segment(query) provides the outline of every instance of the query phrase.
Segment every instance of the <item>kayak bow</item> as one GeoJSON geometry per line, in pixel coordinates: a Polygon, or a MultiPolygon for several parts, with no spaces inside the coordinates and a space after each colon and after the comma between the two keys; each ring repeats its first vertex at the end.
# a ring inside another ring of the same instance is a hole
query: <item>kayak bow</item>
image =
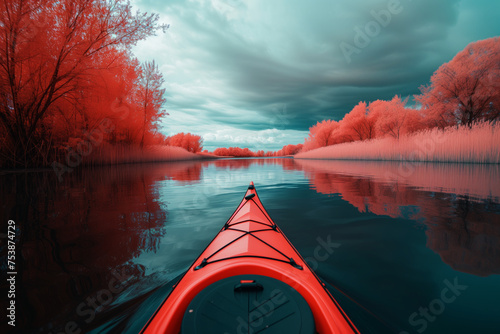
{"type": "Polygon", "coordinates": [[[216,236],[197,259],[193,263],[143,329],[143,333],[266,333],[360,333],[321,281],[304,260],[264,209],[252,182],[240,204],[216,236]]]}

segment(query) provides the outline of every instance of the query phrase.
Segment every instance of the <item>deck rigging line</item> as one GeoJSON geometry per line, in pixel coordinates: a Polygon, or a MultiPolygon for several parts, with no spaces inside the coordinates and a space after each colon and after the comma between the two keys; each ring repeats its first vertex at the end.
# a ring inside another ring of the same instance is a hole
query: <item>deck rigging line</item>
{"type": "Polygon", "coordinates": [[[265,231],[272,231],[279,232],[277,226],[270,218],[266,212],[254,199],[255,195],[254,193],[245,196],[246,202],[239,206],[239,207],[230,217],[223,227],[221,231],[231,230],[243,233],[241,235],[224,245],[207,257],[203,259],[201,263],[193,269],[198,270],[203,268],[209,264],[226,260],[238,258],[259,258],[278,261],[288,263],[294,267],[301,270],[304,268],[297,264],[294,259],[290,257],[257,236],[254,233],[265,231]],[[270,257],[251,255],[246,255],[232,256],[211,261],[210,260],[212,257],[224,249],[247,235],[251,236],[283,256],[286,260],[270,257]],[[249,219],[244,220],[233,223],[229,223],[248,202],[252,201],[259,209],[267,219],[268,223],[249,219]],[[234,226],[246,222],[253,222],[269,227],[250,231],[245,231],[234,227],[234,226]]]}

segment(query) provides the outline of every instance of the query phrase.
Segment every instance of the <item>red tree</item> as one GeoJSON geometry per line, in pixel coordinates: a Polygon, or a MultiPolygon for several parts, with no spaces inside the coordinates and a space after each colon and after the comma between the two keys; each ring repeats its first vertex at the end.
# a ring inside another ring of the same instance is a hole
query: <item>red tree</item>
{"type": "Polygon", "coordinates": [[[419,110],[408,108],[406,106],[408,99],[403,100],[398,96],[396,96],[390,101],[377,100],[369,104],[370,115],[376,115],[377,120],[375,126],[378,136],[381,137],[388,135],[398,139],[403,135],[423,129],[423,122],[419,110]]]}
{"type": "Polygon", "coordinates": [[[283,155],[285,156],[290,155],[294,155],[298,153],[302,150],[303,144],[296,144],[298,145],[288,144],[290,145],[286,145],[279,151],[278,152],[282,153],[276,155],[283,155]]]}
{"type": "Polygon", "coordinates": [[[182,132],[177,134],[166,139],[166,144],[172,146],[182,147],[188,151],[194,153],[201,152],[203,149],[203,140],[201,136],[188,133],[184,133],[182,132]]]}
{"type": "Polygon", "coordinates": [[[143,113],[142,134],[140,142],[140,146],[143,147],[144,143],[145,134],[150,131],[156,130],[156,123],[159,117],[166,115],[164,111],[160,111],[163,105],[166,101],[164,97],[165,89],[161,88],[164,82],[163,77],[154,60],[142,65],[137,95],[139,104],[141,105],[141,109],[143,113]]]}
{"type": "Polygon", "coordinates": [[[367,105],[366,102],[361,102],[353,108],[350,113],[349,111],[340,122],[340,126],[338,136],[340,142],[345,142],[370,139],[375,138],[376,134],[375,127],[376,119],[377,121],[376,113],[368,113],[367,105]]]}
{"type": "Polygon", "coordinates": [[[4,134],[4,143],[1,149],[13,165],[24,166],[49,162],[45,153],[50,147],[52,121],[46,119],[51,112],[53,117],[58,114],[56,103],[68,105],[78,100],[82,95],[89,96],[96,75],[115,66],[114,59],[109,59],[110,54],[118,55],[112,50],[125,50],[139,40],[155,33],[158,28],[156,15],[150,15],[139,13],[133,14],[129,3],[124,0],[98,1],[88,0],[70,0],[52,1],[30,0],[6,0],[1,3],[0,18],[0,129],[4,134]]]}
{"type": "Polygon", "coordinates": [[[331,120],[324,120],[309,128],[309,136],[304,143],[303,150],[306,151],[321,147],[332,145],[336,143],[334,140],[333,132],[338,128],[339,124],[338,122],[331,120]]]}
{"type": "Polygon", "coordinates": [[[471,126],[476,120],[496,121],[500,115],[500,91],[499,87],[500,79],[500,38],[496,37],[469,44],[466,48],[455,56],[450,62],[443,65],[432,75],[430,85],[426,87],[421,87],[422,94],[415,97],[422,105],[428,119],[432,125],[443,127],[456,124],[464,124],[471,126]]]}
{"type": "Polygon", "coordinates": [[[250,148],[228,147],[230,148],[216,148],[213,152],[213,154],[220,156],[239,157],[256,157],[265,156],[264,151],[260,151],[254,152],[249,149],[250,148]]]}

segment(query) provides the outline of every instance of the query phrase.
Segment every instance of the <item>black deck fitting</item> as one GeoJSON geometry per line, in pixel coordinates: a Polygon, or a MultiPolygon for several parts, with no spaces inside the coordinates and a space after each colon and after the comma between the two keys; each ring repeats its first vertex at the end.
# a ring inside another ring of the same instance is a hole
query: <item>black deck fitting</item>
{"type": "Polygon", "coordinates": [[[207,260],[205,257],[200,264],[201,265],[196,266],[194,269],[194,270],[198,270],[201,269],[208,264],[207,260]]]}
{"type": "Polygon", "coordinates": [[[246,196],[245,197],[246,200],[250,200],[251,198],[255,197],[255,193],[252,193],[246,196]]]}
{"type": "Polygon", "coordinates": [[[293,258],[288,259],[290,260],[290,264],[294,267],[300,270],[304,269],[303,268],[303,267],[297,264],[293,258]]]}

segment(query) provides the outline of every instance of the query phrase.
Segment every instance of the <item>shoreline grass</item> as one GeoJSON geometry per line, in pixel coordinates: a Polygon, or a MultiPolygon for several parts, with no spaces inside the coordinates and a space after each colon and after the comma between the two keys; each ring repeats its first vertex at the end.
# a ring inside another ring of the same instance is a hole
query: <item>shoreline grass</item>
{"type": "Polygon", "coordinates": [[[357,160],[390,161],[440,162],[453,163],[489,163],[496,164],[500,163],[500,126],[488,123],[479,123],[470,128],[466,127],[450,128],[443,130],[437,128],[419,132],[397,139],[390,137],[332,145],[296,154],[295,159],[357,160]]]}

